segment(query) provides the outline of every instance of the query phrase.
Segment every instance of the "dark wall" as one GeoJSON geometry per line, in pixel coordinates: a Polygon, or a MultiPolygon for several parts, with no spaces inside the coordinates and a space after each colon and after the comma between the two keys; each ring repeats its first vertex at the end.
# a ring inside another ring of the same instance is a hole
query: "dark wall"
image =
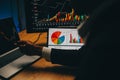
{"type": "Polygon", "coordinates": [[[24,0],[1,0],[0,3],[0,19],[6,18],[9,17],[13,17],[15,25],[16,25],[16,28],[18,32],[24,29],[25,27],[25,22],[24,9],[24,0]]]}
{"type": "Polygon", "coordinates": [[[0,3],[0,19],[3,18],[10,17],[11,15],[11,3],[10,5],[11,1],[12,0],[1,0],[0,3]]]}

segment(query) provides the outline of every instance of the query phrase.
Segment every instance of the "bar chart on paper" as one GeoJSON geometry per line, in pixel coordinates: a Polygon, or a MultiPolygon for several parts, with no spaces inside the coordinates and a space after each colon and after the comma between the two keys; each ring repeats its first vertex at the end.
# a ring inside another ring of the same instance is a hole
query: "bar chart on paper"
{"type": "Polygon", "coordinates": [[[49,36],[48,40],[50,40],[47,42],[51,45],[79,45],[83,43],[82,39],[78,34],[77,29],[73,29],[67,28],[66,29],[60,28],[53,28],[49,29],[49,36]]]}
{"type": "Polygon", "coordinates": [[[83,44],[82,39],[78,34],[77,29],[69,28],[49,28],[49,29],[48,33],[49,31],[48,36],[48,47],[50,48],[61,49],[65,49],[69,50],[67,49],[71,50],[69,49],[76,50],[77,49],[78,51],[79,47],[80,49],[83,44]]]}

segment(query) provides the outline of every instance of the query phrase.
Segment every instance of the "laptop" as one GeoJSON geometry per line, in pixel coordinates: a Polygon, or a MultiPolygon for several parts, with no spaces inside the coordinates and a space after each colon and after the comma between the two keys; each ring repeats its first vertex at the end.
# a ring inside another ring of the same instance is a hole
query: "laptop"
{"type": "Polygon", "coordinates": [[[12,18],[4,18],[6,19],[1,19],[0,22],[0,76],[2,76],[4,78],[9,78],[11,77],[20,71],[24,68],[31,64],[40,58],[39,56],[28,56],[22,53],[21,52],[19,48],[20,47],[18,47],[13,44],[19,40],[18,32],[17,34],[17,32],[12,18]]]}
{"type": "Polygon", "coordinates": [[[48,33],[48,47],[51,48],[61,49],[72,50],[77,50],[81,48],[84,44],[82,39],[78,34],[78,32],[76,28],[49,28],[48,33]]]}

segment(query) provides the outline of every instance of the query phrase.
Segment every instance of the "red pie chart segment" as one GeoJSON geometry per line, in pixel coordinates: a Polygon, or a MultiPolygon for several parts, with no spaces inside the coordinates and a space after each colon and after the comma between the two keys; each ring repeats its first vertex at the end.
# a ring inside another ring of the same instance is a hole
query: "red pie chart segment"
{"type": "Polygon", "coordinates": [[[53,33],[51,37],[54,38],[58,38],[60,36],[61,32],[59,31],[57,31],[53,33]]]}

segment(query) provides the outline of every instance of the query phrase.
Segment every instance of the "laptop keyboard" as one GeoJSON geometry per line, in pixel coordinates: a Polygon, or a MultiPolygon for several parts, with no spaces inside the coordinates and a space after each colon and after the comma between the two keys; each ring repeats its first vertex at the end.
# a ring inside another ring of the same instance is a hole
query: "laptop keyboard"
{"type": "Polygon", "coordinates": [[[0,75],[1,75],[6,78],[8,78],[13,75],[19,71],[24,67],[29,64],[33,62],[40,57],[36,56],[37,57],[33,56],[35,57],[29,56],[23,55],[25,56],[23,56],[8,64],[0,69],[0,75]]]}
{"type": "MultiPolygon", "coordinates": [[[[4,66],[0,68],[0,75],[4,77],[4,78],[8,78],[12,76],[19,71],[29,64],[35,61],[41,57],[37,56],[32,56],[22,55],[22,56],[18,58],[4,66]]],[[[16,52],[16,51],[15,50],[15,52],[16,52]]],[[[20,53],[19,52],[19,54],[20,54],[20,53]]],[[[8,58],[8,60],[9,60],[9,59],[8,58]]]]}
{"type": "Polygon", "coordinates": [[[16,48],[10,51],[5,53],[4,55],[0,56],[0,68],[15,60],[20,57],[24,55],[24,54],[21,53],[19,49],[20,48],[16,48]]]}

